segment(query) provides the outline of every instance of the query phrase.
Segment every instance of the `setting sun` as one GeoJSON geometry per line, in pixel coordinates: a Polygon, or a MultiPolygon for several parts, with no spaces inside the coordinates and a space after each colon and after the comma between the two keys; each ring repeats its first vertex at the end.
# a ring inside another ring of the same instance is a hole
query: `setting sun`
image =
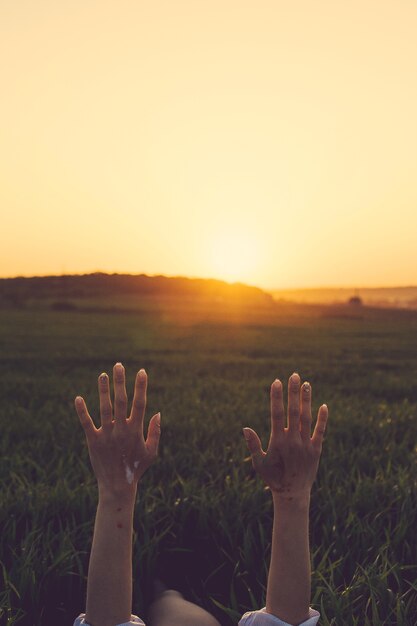
{"type": "Polygon", "coordinates": [[[249,283],[253,282],[257,271],[259,269],[260,253],[258,244],[256,240],[248,234],[238,233],[221,233],[216,236],[208,243],[207,266],[208,274],[216,278],[222,279],[231,282],[244,282],[249,283]]]}
{"type": "Polygon", "coordinates": [[[4,214],[0,236],[0,276],[105,272],[161,274],[240,281],[268,289],[301,287],[411,285],[417,281],[415,236],[417,228],[416,145],[417,3],[369,2],[284,2],[193,1],[57,2],[0,2],[0,76],[8,95],[0,100],[0,203],[4,214]]]}

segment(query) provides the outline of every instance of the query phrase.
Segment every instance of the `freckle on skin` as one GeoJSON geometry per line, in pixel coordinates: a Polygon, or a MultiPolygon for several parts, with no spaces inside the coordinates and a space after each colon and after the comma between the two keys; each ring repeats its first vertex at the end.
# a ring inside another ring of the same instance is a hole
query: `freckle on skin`
{"type": "Polygon", "coordinates": [[[117,512],[119,512],[123,509],[121,508],[119,508],[118,507],[117,512]]]}
{"type": "Polygon", "coordinates": [[[118,528],[123,528],[122,522],[121,524],[120,521],[117,525],[118,528]]]}

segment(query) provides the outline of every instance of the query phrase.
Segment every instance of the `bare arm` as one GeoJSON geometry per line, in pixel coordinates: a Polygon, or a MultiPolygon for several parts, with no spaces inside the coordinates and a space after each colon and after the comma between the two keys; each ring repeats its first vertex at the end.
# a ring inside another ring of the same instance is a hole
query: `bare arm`
{"type": "Polygon", "coordinates": [[[300,379],[298,374],[293,374],[288,383],[288,426],[284,427],[285,416],[283,402],[283,391],[281,381],[275,380],[271,387],[271,434],[267,453],[263,451],[259,437],[251,428],[245,428],[244,433],[252,458],[253,466],[271,489],[274,509],[274,519],[272,539],[272,549],[267,588],[266,611],[292,624],[297,625],[308,619],[311,590],[311,580],[308,523],[309,517],[310,492],[317,472],[328,414],[327,405],[321,405],[313,436],[311,437],[311,387],[307,382],[300,387],[300,379]]]}
{"type": "Polygon", "coordinates": [[[92,626],[112,626],[130,621],[132,609],[132,545],[133,517],[135,498],[125,499],[104,496],[100,495],[97,509],[92,546],[89,565],[87,587],[86,615],[85,620],[92,626]]]}
{"type": "Polygon", "coordinates": [[[127,398],[125,384],[125,370],[121,364],[116,364],[113,371],[115,407],[114,418],[110,396],[109,381],[107,374],[100,375],[98,383],[100,401],[101,427],[97,430],[81,397],[76,397],[75,406],[86,436],[91,463],[98,482],[99,496],[88,575],[87,590],[86,622],[93,626],[113,626],[130,620],[132,605],[132,546],[133,516],[138,480],[156,458],[160,433],[160,414],[154,415],[149,424],[147,440],[143,438],[143,424],[146,402],[147,374],[141,369],[136,376],[135,391],[130,417],[127,419],[127,398]]]}

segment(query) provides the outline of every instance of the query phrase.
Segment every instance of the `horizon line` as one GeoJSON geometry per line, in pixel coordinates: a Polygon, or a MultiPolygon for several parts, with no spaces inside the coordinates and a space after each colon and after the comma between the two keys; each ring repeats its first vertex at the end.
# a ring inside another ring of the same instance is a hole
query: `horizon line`
{"type": "Polygon", "coordinates": [[[0,280],[10,280],[22,278],[24,279],[39,278],[53,278],[69,276],[71,277],[92,275],[95,274],[127,276],[145,276],[152,278],[162,277],[175,279],[176,278],[184,278],[192,280],[213,280],[222,282],[231,285],[239,284],[251,287],[255,287],[267,292],[276,291],[303,291],[326,290],[342,290],[379,289],[398,289],[417,288],[417,284],[398,285],[336,285],[332,285],[301,287],[263,287],[259,285],[243,282],[245,281],[230,281],[220,278],[183,275],[155,274],[148,274],[144,272],[135,273],[127,272],[111,272],[99,270],[89,271],[90,272],[74,273],[48,274],[42,274],[28,275],[20,274],[12,276],[0,276],[0,280]]]}

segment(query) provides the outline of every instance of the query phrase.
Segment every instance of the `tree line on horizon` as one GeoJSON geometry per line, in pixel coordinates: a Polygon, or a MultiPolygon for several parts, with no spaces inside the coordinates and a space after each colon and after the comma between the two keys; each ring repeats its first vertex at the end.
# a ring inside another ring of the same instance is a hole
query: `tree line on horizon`
{"type": "Polygon", "coordinates": [[[109,274],[98,272],[84,275],[66,275],[56,276],[4,278],[0,279],[0,298],[4,301],[24,300],[30,298],[83,298],[116,295],[170,296],[204,298],[214,300],[221,300],[242,301],[261,304],[271,304],[273,300],[272,295],[265,292],[260,288],[238,283],[231,284],[221,280],[196,278],[157,276],[122,274],[109,274]]]}

